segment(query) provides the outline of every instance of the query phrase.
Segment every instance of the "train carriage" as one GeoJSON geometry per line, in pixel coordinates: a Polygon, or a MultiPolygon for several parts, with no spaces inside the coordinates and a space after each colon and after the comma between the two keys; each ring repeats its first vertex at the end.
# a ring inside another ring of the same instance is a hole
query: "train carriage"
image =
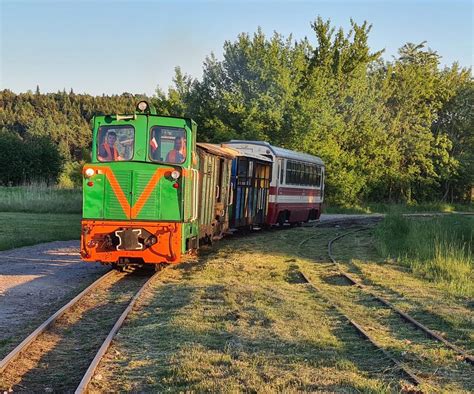
{"type": "Polygon", "coordinates": [[[175,117],[159,116],[147,102],[140,102],[134,114],[97,116],[93,120],[92,160],[83,168],[83,214],[81,238],[81,255],[84,260],[124,267],[163,263],[178,263],[183,255],[197,250],[202,242],[210,243],[220,238],[232,228],[251,228],[280,223],[296,223],[319,218],[324,189],[324,166],[320,158],[272,146],[265,142],[235,141],[220,145],[196,142],[197,124],[190,119],[175,117]]]}
{"type": "Polygon", "coordinates": [[[293,224],[319,219],[321,212],[324,194],[324,163],[319,157],[274,146],[266,142],[256,141],[233,140],[224,144],[243,152],[262,155],[271,159],[273,164],[267,220],[267,224],[271,225],[288,223],[293,224]]]}
{"type": "Polygon", "coordinates": [[[218,145],[203,143],[197,143],[197,152],[199,159],[200,189],[198,205],[199,217],[199,237],[202,242],[211,243],[215,240],[220,239],[229,228],[229,213],[228,209],[231,192],[230,188],[231,166],[235,156],[234,152],[223,149],[218,145]]]}
{"type": "Polygon", "coordinates": [[[231,149],[237,153],[232,163],[231,187],[232,195],[232,201],[230,219],[230,226],[236,228],[249,228],[258,227],[265,225],[268,212],[268,207],[271,177],[272,173],[272,161],[268,158],[264,156],[238,150],[239,149],[231,149]]]}

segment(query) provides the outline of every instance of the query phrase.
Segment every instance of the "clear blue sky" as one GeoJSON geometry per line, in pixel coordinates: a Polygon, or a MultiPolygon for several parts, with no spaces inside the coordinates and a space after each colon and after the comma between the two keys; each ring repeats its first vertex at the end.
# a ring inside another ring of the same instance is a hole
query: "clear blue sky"
{"type": "Polygon", "coordinates": [[[463,66],[471,67],[473,60],[473,7],[471,1],[463,0],[438,1],[418,0],[385,1],[365,0],[303,1],[294,0],[280,1],[198,1],[146,1],[76,0],[50,1],[0,0],[1,24],[1,51],[0,88],[7,88],[17,92],[32,90],[38,85],[43,93],[65,89],[94,94],[119,94],[124,92],[153,94],[158,84],[166,90],[171,83],[175,66],[180,65],[182,70],[196,77],[200,77],[204,58],[212,52],[221,57],[224,40],[234,40],[239,32],[254,32],[259,25],[267,35],[275,31],[287,35],[293,33],[295,40],[307,36],[314,42],[310,24],[318,15],[332,20],[333,25],[347,28],[351,17],[359,24],[365,20],[374,25],[369,40],[373,50],[386,49],[384,57],[390,60],[404,43],[427,41],[429,46],[443,56],[443,65],[458,61],[463,66]]]}

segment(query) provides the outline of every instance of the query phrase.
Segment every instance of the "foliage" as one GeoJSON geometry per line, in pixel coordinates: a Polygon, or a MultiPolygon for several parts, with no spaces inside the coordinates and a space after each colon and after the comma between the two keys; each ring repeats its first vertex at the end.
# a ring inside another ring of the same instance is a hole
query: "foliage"
{"type": "MultiPolygon", "coordinates": [[[[460,68],[457,64],[441,69],[439,55],[424,44],[407,43],[400,49],[397,57],[388,62],[381,59],[382,51],[372,51],[368,43],[371,27],[367,22],[360,24],[351,21],[349,32],[334,28],[330,22],[317,18],[312,24],[313,35],[299,41],[276,33],[267,38],[260,28],[253,34],[241,33],[234,41],[225,41],[222,60],[211,54],[204,60],[202,79],[194,79],[176,66],[173,86],[166,93],[158,87],[155,97],[149,98],[161,114],[193,117],[198,123],[200,141],[221,142],[234,138],[265,140],[277,145],[318,155],[325,161],[327,172],[327,197],[331,204],[355,206],[369,202],[399,202],[413,204],[429,201],[469,202],[471,187],[474,182],[474,88],[470,70],[460,68]]],[[[88,95],[62,92],[43,94],[37,91],[18,94],[6,90],[0,92],[0,128],[2,132],[1,150],[9,153],[4,155],[1,181],[14,184],[24,183],[26,171],[18,171],[20,143],[32,138],[48,137],[66,162],[59,177],[60,184],[67,187],[78,186],[77,169],[88,154],[91,137],[89,122],[94,114],[133,112],[136,101],[147,97],[125,93],[121,95],[95,97],[88,95]]],[[[40,178],[58,177],[50,172],[33,175],[40,178]]]]}
{"type": "Polygon", "coordinates": [[[55,182],[59,179],[68,186],[80,186],[77,176],[71,175],[78,166],[81,160],[87,158],[91,140],[90,120],[94,114],[130,113],[142,95],[125,94],[110,97],[104,96],[76,95],[73,91],[43,94],[37,89],[36,93],[31,92],[16,94],[8,90],[0,91],[0,155],[0,184],[15,185],[32,182],[55,182]]]}
{"type": "Polygon", "coordinates": [[[0,151],[2,154],[0,157],[0,184],[8,185],[31,182],[32,181],[43,181],[47,183],[55,183],[61,170],[63,163],[63,159],[56,144],[52,143],[47,136],[26,136],[23,140],[17,135],[7,132],[0,132],[0,151]]]}
{"type": "Polygon", "coordinates": [[[200,137],[208,141],[221,142],[232,138],[265,140],[280,146],[308,152],[322,157],[327,167],[327,195],[332,204],[355,205],[369,201],[382,201],[414,203],[434,200],[467,201],[472,180],[473,129],[472,84],[469,70],[460,69],[457,65],[441,70],[439,64],[440,56],[424,44],[408,43],[401,48],[398,57],[391,62],[383,62],[380,51],[372,52],[367,44],[371,26],[365,22],[359,25],[352,21],[349,32],[334,29],[329,22],[318,18],[312,25],[315,43],[311,38],[297,41],[275,33],[268,39],[260,29],[253,35],[240,34],[234,42],[225,41],[222,61],[211,54],[204,62],[202,80],[194,80],[177,68],[174,87],[165,95],[158,89],[158,97],[168,105],[168,110],[195,118],[200,126],[200,137]]]}

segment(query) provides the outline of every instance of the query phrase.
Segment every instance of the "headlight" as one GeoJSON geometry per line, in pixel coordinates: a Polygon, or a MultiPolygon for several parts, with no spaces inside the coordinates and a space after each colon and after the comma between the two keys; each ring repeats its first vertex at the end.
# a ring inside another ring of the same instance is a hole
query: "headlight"
{"type": "Polygon", "coordinates": [[[137,105],[137,109],[141,112],[145,112],[148,108],[148,103],[145,101],[140,101],[137,105]]]}
{"type": "Polygon", "coordinates": [[[171,177],[175,180],[176,180],[180,177],[180,173],[177,171],[175,170],[171,172],[171,177]]]}
{"type": "Polygon", "coordinates": [[[88,178],[92,177],[95,174],[95,170],[92,168],[87,168],[84,172],[85,176],[88,178]]]}

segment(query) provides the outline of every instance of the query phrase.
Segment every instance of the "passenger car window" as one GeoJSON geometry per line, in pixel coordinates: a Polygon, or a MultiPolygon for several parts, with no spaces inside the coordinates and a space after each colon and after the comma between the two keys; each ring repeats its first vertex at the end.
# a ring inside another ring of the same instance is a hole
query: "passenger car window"
{"type": "Polygon", "coordinates": [[[149,156],[152,161],[173,164],[181,164],[185,162],[187,153],[186,150],[186,133],[184,129],[180,128],[157,126],[151,127],[149,145],[149,156]]]}
{"type": "Polygon", "coordinates": [[[128,161],[132,159],[134,146],[134,135],[135,131],[132,126],[101,126],[98,131],[97,140],[98,144],[97,155],[98,160],[103,162],[118,161],[128,161]]]}

